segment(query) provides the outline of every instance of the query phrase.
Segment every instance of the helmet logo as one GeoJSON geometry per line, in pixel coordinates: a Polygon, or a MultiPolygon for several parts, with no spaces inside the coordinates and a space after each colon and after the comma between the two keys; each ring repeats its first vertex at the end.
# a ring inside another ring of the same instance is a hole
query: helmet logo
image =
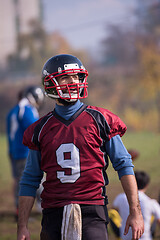
{"type": "Polygon", "coordinates": [[[76,69],[79,68],[78,64],[76,63],[72,63],[74,64],[65,64],[64,66],[64,70],[72,69],[76,69]]]}
{"type": "Polygon", "coordinates": [[[58,67],[58,73],[62,73],[62,68],[60,67],[58,67]]]}

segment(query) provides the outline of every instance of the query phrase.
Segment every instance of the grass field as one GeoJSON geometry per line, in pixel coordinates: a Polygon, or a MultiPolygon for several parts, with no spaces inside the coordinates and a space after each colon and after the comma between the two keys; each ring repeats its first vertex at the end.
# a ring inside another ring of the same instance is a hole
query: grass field
{"type": "MultiPolygon", "coordinates": [[[[127,149],[134,149],[138,150],[140,154],[138,158],[134,163],[135,167],[135,170],[144,170],[149,173],[151,178],[151,182],[147,192],[148,195],[153,198],[158,199],[160,191],[160,138],[160,134],[150,133],[147,132],[143,133],[128,133],[122,138],[127,149]]],[[[12,192],[12,182],[10,166],[9,160],[7,156],[7,149],[6,138],[3,134],[0,137],[0,204],[0,240],[16,240],[16,223],[14,219],[14,208],[12,192]]],[[[108,172],[110,183],[108,187],[107,186],[107,191],[109,199],[109,203],[108,207],[110,208],[112,202],[116,195],[122,191],[120,183],[118,179],[117,174],[112,168],[111,163],[108,168],[108,172]]],[[[40,227],[41,215],[37,213],[34,207],[29,223],[29,227],[31,231],[31,240],[38,240],[39,238],[40,227]]],[[[109,240],[116,240],[109,226],[109,240]]],[[[160,230],[157,228],[155,239],[160,239],[160,230]]]]}

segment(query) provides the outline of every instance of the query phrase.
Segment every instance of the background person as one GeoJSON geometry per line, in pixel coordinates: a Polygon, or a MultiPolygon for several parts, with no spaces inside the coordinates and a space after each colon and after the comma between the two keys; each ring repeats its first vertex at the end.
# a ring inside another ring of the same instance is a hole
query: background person
{"type": "Polygon", "coordinates": [[[134,149],[128,149],[128,153],[131,155],[132,159],[132,161],[138,160],[137,159],[137,157],[138,159],[140,154],[138,150],[134,149]]]}
{"type": "Polygon", "coordinates": [[[132,228],[134,239],[139,239],[143,232],[143,220],[138,199],[138,194],[136,181],[134,176],[132,160],[122,142],[120,137],[125,133],[126,127],[119,117],[107,110],[97,107],[84,105],[80,100],[87,97],[87,79],[88,73],[79,59],[72,55],[62,54],[50,58],[45,64],[42,71],[42,79],[47,95],[56,101],[55,109],[30,126],[24,133],[23,143],[30,148],[25,169],[22,176],[19,203],[18,236],[18,240],[26,239],[30,240],[30,235],[27,226],[28,220],[34,201],[36,191],[45,171],[46,175],[46,180],[43,184],[44,189],[41,195],[42,201],[43,214],[41,236],[41,240],[80,239],[87,240],[108,239],[106,228],[107,216],[107,199],[105,193],[105,187],[108,183],[106,171],[108,164],[108,155],[111,159],[114,169],[118,172],[120,180],[125,191],[130,205],[130,211],[126,225],[126,234],[130,225],[132,228]]]}
{"type": "MultiPolygon", "coordinates": [[[[138,191],[140,203],[144,220],[144,233],[140,239],[147,240],[152,240],[151,223],[152,217],[154,216],[155,221],[157,221],[160,225],[160,207],[159,203],[155,200],[148,197],[145,193],[146,190],[150,181],[150,177],[149,176],[146,172],[142,171],[135,171],[135,175],[138,187],[138,191]]],[[[127,234],[128,235],[124,236],[125,221],[126,222],[129,211],[129,207],[127,199],[124,193],[120,193],[115,199],[113,203],[113,208],[117,209],[120,215],[121,219],[120,235],[121,239],[125,240],[129,240],[132,239],[132,235],[131,228],[127,234]]]]}
{"type": "Polygon", "coordinates": [[[18,209],[18,201],[19,183],[21,176],[25,166],[26,160],[28,153],[28,147],[24,146],[22,142],[23,142],[23,136],[24,132],[27,128],[29,126],[33,123],[39,119],[39,115],[38,111],[39,107],[43,105],[44,99],[44,95],[43,91],[40,87],[36,86],[30,86],[20,91],[18,95],[18,102],[10,111],[7,116],[7,129],[8,147],[8,151],[10,159],[12,173],[14,181],[13,188],[15,204],[16,211],[16,215],[17,217],[18,209]]]}

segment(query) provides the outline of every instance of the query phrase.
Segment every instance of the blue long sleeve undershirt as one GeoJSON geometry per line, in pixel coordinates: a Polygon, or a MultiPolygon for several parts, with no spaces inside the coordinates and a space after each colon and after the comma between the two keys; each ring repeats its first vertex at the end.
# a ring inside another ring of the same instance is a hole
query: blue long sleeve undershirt
{"type": "MultiPolygon", "coordinates": [[[[29,150],[28,158],[27,159],[25,168],[20,182],[20,190],[19,195],[22,196],[31,196],[35,197],[37,188],[38,188],[42,178],[43,178],[43,171],[40,169],[41,155],[39,151],[31,150],[29,150]]],[[[106,146],[106,151],[111,161],[113,168],[118,172],[119,180],[122,176],[127,175],[134,175],[134,173],[133,169],[134,165],[132,163],[131,156],[126,149],[119,135],[116,135],[107,142],[106,143],[105,148],[106,146]]],[[[62,117],[67,120],[84,104],[78,100],[74,105],[68,106],[61,106],[56,104],[55,109],[56,113],[62,117]]]]}

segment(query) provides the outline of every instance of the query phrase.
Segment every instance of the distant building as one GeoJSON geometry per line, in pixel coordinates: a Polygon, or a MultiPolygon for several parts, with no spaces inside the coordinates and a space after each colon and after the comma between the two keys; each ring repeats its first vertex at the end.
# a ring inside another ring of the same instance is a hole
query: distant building
{"type": "Polygon", "coordinates": [[[0,0],[0,54],[0,68],[2,68],[6,66],[8,56],[16,53],[18,41],[17,41],[19,34],[26,34],[31,32],[32,30],[31,22],[36,21],[41,19],[41,0],[0,0]]]}

